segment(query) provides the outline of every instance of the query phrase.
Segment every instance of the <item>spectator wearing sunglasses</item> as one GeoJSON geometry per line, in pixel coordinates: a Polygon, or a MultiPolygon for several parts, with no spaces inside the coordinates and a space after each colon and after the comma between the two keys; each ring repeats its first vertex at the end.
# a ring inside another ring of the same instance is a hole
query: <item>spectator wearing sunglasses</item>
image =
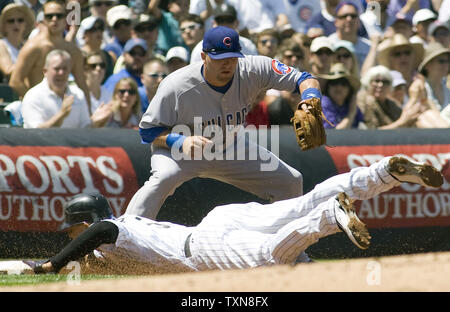
{"type": "Polygon", "coordinates": [[[335,22],[336,32],[330,35],[329,38],[334,41],[341,40],[345,40],[349,41],[353,43],[355,49],[355,53],[358,59],[359,66],[361,67],[370,49],[370,41],[366,38],[362,37],[358,35],[358,29],[360,25],[359,14],[357,5],[352,2],[348,1],[344,1],[339,4],[336,8],[336,15],[335,22]]]}
{"type": "Polygon", "coordinates": [[[114,6],[118,4],[118,0],[89,0],[90,11],[90,15],[92,16],[101,18],[105,23],[105,30],[103,34],[103,43],[105,44],[110,42],[113,38],[112,30],[109,26],[107,22],[107,11],[114,6]]]}
{"type": "Polygon", "coordinates": [[[68,77],[72,66],[71,61],[71,56],[67,51],[56,49],[49,52],[45,58],[43,67],[44,77],[42,81],[27,92],[24,97],[21,106],[21,113],[23,117],[23,124],[24,128],[76,128],[99,127],[103,125],[109,116],[108,112],[98,108],[91,117],[86,104],[86,99],[82,91],[74,85],[68,84],[68,77]]]}
{"type": "MultiPolygon", "coordinates": [[[[311,28],[321,29],[324,36],[328,36],[336,32],[335,19],[336,21],[336,8],[340,2],[344,2],[341,0],[324,0],[320,2],[324,5],[321,5],[321,9],[320,13],[313,15],[308,21],[305,29],[305,33],[309,32],[311,28]]],[[[368,36],[367,32],[362,23],[357,31],[359,36],[367,38],[368,36]]],[[[359,12],[361,8],[358,2],[353,4],[358,6],[359,10],[357,11],[359,12]]]]}
{"type": "Polygon", "coordinates": [[[147,59],[147,48],[146,41],[142,39],[138,38],[133,38],[128,40],[124,48],[123,54],[125,67],[117,73],[112,75],[108,78],[104,84],[105,87],[112,92],[113,92],[116,85],[119,80],[123,78],[129,77],[134,79],[139,87],[143,85],[141,80],[141,76],[144,64],[147,59]]]}
{"type": "Polygon", "coordinates": [[[88,53],[84,58],[84,70],[86,78],[86,81],[89,87],[90,92],[91,106],[94,112],[100,105],[104,104],[105,105],[109,103],[112,97],[112,93],[101,84],[104,79],[106,68],[106,59],[105,54],[101,51],[94,51],[88,53]]]}
{"type": "Polygon", "coordinates": [[[143,86],[139,87],[138,89],[141,101],[141,108],[143,113],[147,110],[149,103],[155,95],[161,81],[168,75],[169,71],[166,63],[162,60],[158,58],[154,58],[149,60],[145,63],[141,77],[142,82],[143,86]]]}
{"type": "Polygon", "coordinates": [[[274,58],[278,48],[279,44],[279,38],[277,30],[273,29],[266,29],[256,34],[256,43],[258,54],[274,58]]]}
{"type": "Polygon", "coordinates": [[[115,63],[121,54],[122,55],[124,47],[127,42],[131,37],[132,21],[132,13],[131,9],[124,5],[118,5],[113,7],[107,11],[107,23],[112,31],[112,39],[104,48],[113,58],[115,63]]]}
{"type": "Polygon", "coordinates": [[[320,74],[325,74],[329,72],[334,56],[333,44],[329,37],[322,36],[316,38],[312,40],[310,47],[310,56],[309,60],[311,69],[311,73],[316,76],[320,74]]]}
{"type": "Polygon", "coordinates": [[[434,109],[441,112],[440,115],[450,124],[450,90],[447,86],[447,77],[450,72],[450,49],[447,48],[436,42],[437,43],[430,43],[425,52],[424,58],[419,67],[420,73],[425,77],[424,86],[427,95],[427,99],[434,109]]]}
{"type": "Polygon", "coordinates": [[[3,81],[7,83],[16,63],[19,52],[26,40],[26,39],[33,28],[35,19],[32,11],[27,6],[20,4],[8,4],[3,10],[0,16],[0,76],[3,76],[3,81]]]}
{"type": "Polygon", "coordinates": [[[103,34],[105,30],[105,22],[99,17],[94,16],[90,16],[81,21],[79,29],[77,33],[77,41],[84,55],[91,53],[97,52],[104,55],[105,63],[105,72],[102,78],[101,83],[105,82],[107,78],[113,74],[114,61],[110,54],[101,48],[103,40],[103,34]]]}
{"type": "Polygon", "coordinates": [[[181,18],[179,23],[180,27],[179,28],[185,45],[189,48],[190,53],[200,41],[202,41],[204,33],[204,23],[200,16],[192,14],[188,14],[181,18]]]}
{"type": "Polygon", "coordinates": [[[32,38],[26,41],[19,54],[17,60],[14,70],[11,75],[9,84],[15,91],[19,97],[23,97],[28,90],[42,81],[44,75],[43,70],[46,56],[51,50],[58,49],[66,51],[71,55],[71,72],[77,85],[84,93],[90,114],[91,112],[89,90],[84,77],[83,68],[83,57],[81,51],[76,44],[65,40],[63,36],[65,30],[67,26],[65,2],[60,0],[48,0],[43,7],[44,18],[43,23],[46,31],[42,31],[32,38]]]}
{"type": "Polygon", "coordinates": [[[323,85],[322,109],[327,121],[323,120],[324,128],[339,129],[357,128],[365,121],[361,110],[357,107],[356,100],[356,95],[360,87],[360,83],[359,79],[351,74],[343,63],[336,63],[331,68],[330,72],[327,74],[318,76],[325,81],[323,85]]]}
{"type": "Polygon", "coordinates": [[[409,87],[417,75],[417,70],[418,66],[422,60],[424,52],[424,49],[422,45],[418,43],[411,43],[407,38],[400,34],[396,34],[392,37],[384,40],[379,44],[377,51],[377,59],[379,64],[389,68],[391,70],[399,71],[403,76],[407,83],[407,87],[409,87]]]}
{"type": "Polygon", "coordinates": [[[398,103],[390,98],[393,78],[388,68],[382,65],[378,65],[368,70],[361,79],[362,87],[357,96],[357,104],[363,114],[366,126],[370,129],[374,129],[387,130],[401,128],[417,127],[419,117],[424,111],[422,104],[418,100],[418,90],[414,98],[410,97],[408,101],[403,107],[398,103]]]}
{"type": "Polygon", "coordinates": [[[359,65],[357,57],[356,57],[354,45],[349,41],[344,40],[340,40],[333,43],[333,47],[335,60],[334,63],[343,63],[352,76],[359,79],[360,77],[359,65]]]}
{"type": "MultiPolygon", "coordinates": [[[[147,60],[155,57],[165,60],[165,58],[157,47],[157,42],[159,27],[159,22],[156,18],[151,15],[145,14],[140,14],[133,27],[132,34],[132,38],[139,38],[145,40],[147,47],[147,60]]],[[[122,54],[117,60],[114,67],[114,73],[117,73],[125,67],[124,61],[124,57],[122,54]]]]}
{"type": "Polygon", "coordinates": [[[135,80],[129,77],[126,77],[119,80],[115,86],[111,103],[111,109],[112,113],[106,127],[127,128],[137,129],[142,115],[140,98],[138,92],[138,87],[135,80]]]}

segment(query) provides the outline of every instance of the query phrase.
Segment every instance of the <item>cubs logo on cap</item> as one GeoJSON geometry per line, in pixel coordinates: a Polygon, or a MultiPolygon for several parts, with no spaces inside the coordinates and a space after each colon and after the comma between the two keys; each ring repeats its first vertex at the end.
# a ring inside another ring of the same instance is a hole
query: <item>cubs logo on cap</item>
{"type": "Polygon", "coordinates": [[[230,28],[222,26],[218,26],[207,31],[204,36],[203,43],[203,51],[209,55],[213,59],[222,59],[236,57],[245,57],[241,52],[241,47],[239,41],[239,37],[238,33],[234,30],[230,28]]]}

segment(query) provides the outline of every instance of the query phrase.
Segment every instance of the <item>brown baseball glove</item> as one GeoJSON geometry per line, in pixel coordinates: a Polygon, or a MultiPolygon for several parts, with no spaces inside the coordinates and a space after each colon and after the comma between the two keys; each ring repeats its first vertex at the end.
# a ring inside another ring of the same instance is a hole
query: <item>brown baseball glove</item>
{"type": "Polygon", "coordinates": [[[322,145],[326,144],[326,135],[323,123],[323,115],[321,106],[321,102],[319,98],[310,98],[312,99],[303,100],[297,105],[297,109],[291,119],[296,136],[297,142],[302,150],[307,150],[316,148],[322,145]],[[302,110],[302,104],[307,104],[309,112],[302,110]]]}

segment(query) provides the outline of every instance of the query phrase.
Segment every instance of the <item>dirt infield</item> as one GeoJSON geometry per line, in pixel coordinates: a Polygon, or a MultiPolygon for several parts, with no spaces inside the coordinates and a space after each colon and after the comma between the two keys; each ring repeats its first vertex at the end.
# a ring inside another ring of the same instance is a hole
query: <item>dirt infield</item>
{"type": "Polygon", "coordinates": [[[316,292],[341,291],[376,292],[380,291],[389,292],[393,291],[398,292],[434,291],[445,292],[450,291],[450,252],[385,257],[381,258],[366,258],[323,262],[310,264],[302,264],[294,266],[277,266],[254,269],[171,274],[109,280],[82,281],[79,286],[73,286],[63,282],[50,284],[21,287],[17,286],[0,288],[0,291],[50,291],[54,292],[67,291],[80,291],[84,292],[101,291],[139,292],[143,291],[172,292],[292,292],[312,291],[316,292]]]}

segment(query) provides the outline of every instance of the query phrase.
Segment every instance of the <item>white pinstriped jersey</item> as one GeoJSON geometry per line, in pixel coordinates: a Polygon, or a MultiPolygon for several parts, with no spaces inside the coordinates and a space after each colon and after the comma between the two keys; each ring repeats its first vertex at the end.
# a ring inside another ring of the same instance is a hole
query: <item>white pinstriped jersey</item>
{"type": "Polygon", "coordinates": [[[189,270],[250,268],[264,265],[293,263],[299,254],[322,238],[340,231],[336,223],[335,215],[336,195],[343,191],[352,198],[362,200],[370,198],[401,184],[390,175],[385,168],[389,158],[387,157],[369,167],[354,168],[350,172],[332,177],[319,184],[310,192],[302,196],[265,205],[257,203],[233,204],[216,207],[195,227],[188,227],[165,222],[159,222],[131,215],[125,215],[116,220],[107,220],[119,226],[119,234],[116,244],[101,245],[99,249],[103,252],[106,258],[115,261],[124,260],[126,264],[133,261],[160,268],[173,268],[174,271],[189,270]],[[185,242],[190,233],[190,257],[185,256],[185,242]]]}

